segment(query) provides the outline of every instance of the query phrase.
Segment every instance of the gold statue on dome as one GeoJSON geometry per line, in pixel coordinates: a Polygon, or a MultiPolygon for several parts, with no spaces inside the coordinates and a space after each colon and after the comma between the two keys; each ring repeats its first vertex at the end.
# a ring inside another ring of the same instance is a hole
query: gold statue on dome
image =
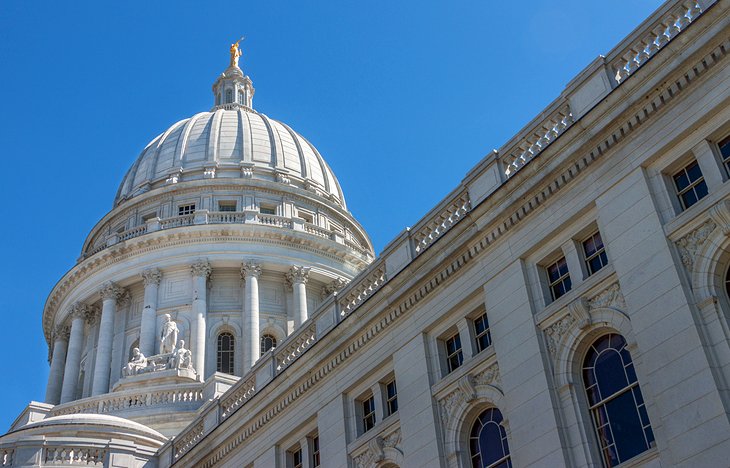
{"type": "Polygon", "coordinates": [[[242,37],[230,46],[230,67],[234,67],[238,68],[239,67],[238,63],[240,58],[242,54],[239,44],[246,37],[242,37]]]}

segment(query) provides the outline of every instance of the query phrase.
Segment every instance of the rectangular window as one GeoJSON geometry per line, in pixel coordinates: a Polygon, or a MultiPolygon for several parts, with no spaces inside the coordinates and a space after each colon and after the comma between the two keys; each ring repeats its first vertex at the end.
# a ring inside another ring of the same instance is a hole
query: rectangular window
{"type": "Polygon", "coordinates": [[[312,214],[306,212],[300,211],[298,211],[298,217],[302,218],[306,222],[312,224],[314,224],[314,218],[312,214]]]}
{"type": "Polygon", "coordinates": [[[491,336],[490,332],[489,325],[486,313],[484,313],[474,320],[474,327],[476,336],[477,352],[480,352],[488,348],[491,344],[491,336]]]}
{"type": "Polygon", "coordinates": [[[362,412],[362,419],[363,433],[373,428],[375,424],[375,401],[374,396],[371,396],[361,402],[362,412]]]}
{"type": "Polygon", "coordinates": [[[235,212],[237,207],[237,203],[234,201],[220,201],[218,204],[218,210],[221,212],[235,212]]]}
{"type": "Polygon", "coordinates": [[[275,207],[267,206],[260,206],[259,212],[262,214],[272,215],[276,215],[276,209],[275,207]]]}
{"type": "Polygon", "coordinates": [[[196,206],[195,204],[185,204],[187,205],[182,205],[178,206],[178,216],[180,216],[192,214],[195,212],[196,206]]]}
{"type": "Polygon", "coordinates": [[[302,468],[303,466],[303,459],[302,452],[301,448],[297,447],[297,448],[293,450],[290,452],[291,456],[291,464],[292,468],[302,468]]]}
{"type": "Polygon", "coordinates": [[[571,290],[572,285],[565,257],[562,257],[554,263],[545,268],[548,276],[549,288],[553,302],[571,290]]]}
{"type": "Polygon", "coordinates": [[[599,232],[598,231],[582,242],[588,274],[591,275],[595,273],[608,264],[604,245],[599,232]]]}
{"type": "Polygon", "coordinates": [[[153,213],[148,213],[142,216],[142,223],[146,223],[151,220],[157,217],[157,213],[155,212],[151,212],[153,213]]]}
{"type": "Polygon", "coordinates": [[[722,161],[725,166],[729,176],[730,174],[730,136],[723,140],[718,143],[719,150],[722,161]]]}
{"type": "Polygon", "coordinates": [[[386,403],[387,415],[389,416],[397,412],[398,408],[397,393],[397,389],[395,379],[386,384],[386,403]]]}
{"type": "Polygon", "coordinates": [[[460,340],[460,336],[457,332],[456,334],[446,340],[445,342],[447,357],[447,363],[448,373],[452,372],[463,364],[463,357],[462,348],[460,340]]]}
{"type": "Polygon", "coordinates": [[[687,209],[703,198],[708,194],[708,189],[703,177],[701,170],[697,162],[694,161],[673,175],[673,180],[676,188],[677,194],[683,210],[687,209]]]}
{"type": "Polygon", "coordinates": [[[312,447],[311,451],[312,455],[311,466],[314,467],[319,467],[321,464],[320,455],[319,438],[317,434],[311,438],[311,447],[312,447]]]}

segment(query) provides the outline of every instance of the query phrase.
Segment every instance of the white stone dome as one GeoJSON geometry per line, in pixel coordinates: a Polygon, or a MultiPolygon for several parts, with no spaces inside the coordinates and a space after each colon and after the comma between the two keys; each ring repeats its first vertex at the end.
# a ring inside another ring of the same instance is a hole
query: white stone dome
{"type": "Polygon", "coordinates": [[[314,146],[302,136],[283,123],[270,118],[245,106],[235,103],[215,106],[211,111],[199,113],[189,118],[177,122],[147,145],[125,176],[115,198],[114,206],[137,195],[170,183],[207,178],[249,178],[267,180],[300,187],[320,195],[345,208],[344,196],[335,175],[314,146]]]}

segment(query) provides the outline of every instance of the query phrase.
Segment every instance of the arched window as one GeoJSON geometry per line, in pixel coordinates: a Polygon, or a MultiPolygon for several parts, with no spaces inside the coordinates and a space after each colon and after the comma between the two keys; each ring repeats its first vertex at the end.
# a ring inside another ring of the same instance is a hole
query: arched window
{"type": "Polygon", "coordinates": [[[512,468],[509,449],[505,428],[501,425],[503,419],[501,412],[495,408],[490,408],[480,414],[471,429],[470,446],[471,463],[473,468],[512,468]]]}
{"type": "Polygon", "coordinates": [[[645,451],[654,445],[654,437],[641,391],[638,382],[630,354],[626,347],[626,340],[619,334],[607,334],[597,339],[590,347],[583,364],[583,378],[595,430],[606,466],[615,466],[645,451]]]}
{"type": "Polygon", "coordinates": [[[226,104],[234,102],[233,101],[233,94],[232,90],[228,89],[227,91],[226,89],[226,104]]]}
{"type": "Polygon", "coordinates": [[[235,344],[234,337],[230,332],[224,332],[219,334],[217,340],[217,371],[228,374],[234,374],[234,348],[235,344]]]}
{"type": "Polygon", "coordinates": [[[265,334],[261,337],[260,348],[261,355],[262,355],[272,348],[276,346],[277,342],[275,337],[270,334],[265,334]]]}
{"type": "Polygon", "coordinates": [[[728,298],[730,298],[730,267],[728,267],[725,278],[725,285],[726,291],[728,295],[728,298]]]}
{"type": "Polygon", "coordinates": [[[243,90],[239,89],[238,92],[238,102],[240,105],[244,105],[244,95],[243,90]]]}

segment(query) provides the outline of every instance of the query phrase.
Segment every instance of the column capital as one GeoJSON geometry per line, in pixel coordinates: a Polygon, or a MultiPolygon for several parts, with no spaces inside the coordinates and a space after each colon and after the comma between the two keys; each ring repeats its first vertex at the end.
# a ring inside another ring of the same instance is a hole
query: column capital
{"type": "Polygon", "coordinates": [[[207,259],[202,258],[195,261],[191,266],[191,271],[194,277],[203,277],[207,278],[211,273],[212,269],[207,259]]]}
{"type": "Polygon", "coordinates": [[[308,280],[311,268],[300,266],[295,265],[290,268],[286,275],[286,279],[290,284],[301,283],[306,284],[308,280]]]}
{"type": "Polygon", "coordinates": [[[162,277],[162,273],[159,269],[156,268],[152,269],[147,269],[142,272],[141,275],[143,279],[143,283],[145,287],[153,285],[159,286],[162,277]]]}
{"type": "Polygon", "coordinates": [[[97,318],[99,314],[99,308],[93,305],[91,306],[86,306],[85,311],[83,317],[88,325],[93,326],[96,322],[97,318]]]}
{"type": "Polygon", "coordinates": [[[249,277],[259,278],[262,272],[261,265],[252,261],[247,263],[243,263],[241,269],[241,275],[244,280],[249,277]]]}
{"type": "Polygon", "coordinates": [[[87,313],[88,309],[88,305],[81,302],[76,302],[70,306],[70,315],[72,319],[79,318],[84,319],[87,313]]]}
{"type": "Polygon", "coordinates": [[[337,278],[328,284],[322,287],[321,298],[324,299],[336,292],[337,292],[344,288],[349,282],[343,278],[337,278]]]}
{"type": "Polygon", "coordinates": [[[70,327],[65,324],[60,324],[54,329],[53,340],[54,342],[60,340],[68,342],[70,335],[70,327]]]}
{"type": "Polygon", "coordinates": [[[102,285],[100,291],[100,295],[103,300],[113,299],[116,300],[120,298],[124,294],[124,289],[120,287],[114,282],[108,281],[102,285]]]}

